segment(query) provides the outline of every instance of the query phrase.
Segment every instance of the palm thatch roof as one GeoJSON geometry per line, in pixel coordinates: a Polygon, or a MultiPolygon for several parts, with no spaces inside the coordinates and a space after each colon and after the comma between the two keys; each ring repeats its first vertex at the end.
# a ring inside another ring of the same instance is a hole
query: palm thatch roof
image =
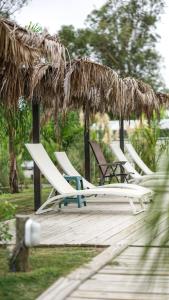
{"type": "Polygon", "coordinates": [[[157,92],[156,95],[159,101],[159,105],[168,109],[169,107],[169,94],[164,93],[160,92],[157,92]]]}
{"type": "Polygon", "coordinates": [[[15,23],[3,18],[0,18],[0,59],[1,63],[7,62],[16,65],[24,64],[26,66],[31,65],[38,56],[38,52],[36,48],[33,48],[29,45],[23,41],[24,34],[28,36],[28,31],[16,25],[15,23]]]}
{"type": "MultiPolygon", "coordinates": [[[[0,99],[5,101],[6,105],[12,106],[16,106],[20,97],[25,95],[25,82],[29,81],[30,92],[26,94],[32,94],[33,87],[31,83],[35,86],[33,79],[34,79],[38,69],[40,69],[39,65],[43,63],[47,63],[46,70],[51,63],[57,70],[58,76],[54,76],[56,81],[61,76],[58,74],[64,74],[65,64],[66,59],[65,56],[65,48],[58,40],[56,36],[50,36],[47,32],[39,33],[32,32],[19,26],[15,23],[0,17],[0,99]]],[[[38,96],[42,98],[40,92],[38,96]]]]}
{"type": "Polygon", "coordinates": [[[70,106],[70,105],[83,109],[88,105],[90,112],[110,112],[114,115],[129,118],[129,117],[133,111],[138,117],[144,112],[149,119],[153,112],[153,111],[159,109],[159,101],[157,96],[151,87],[151,86],[139,80],[128,77],[123,79],[118,76],[117,73],[110,68],[85,59],[80,59],[74,61],[68,69],[64,83],[65,100],[65,105],[70,106]]]}
{"type": "Polygon", "coordinates": [[[33,98],[39,102],[41,102],[43,107],[44,111],[49,111],[49,109],[53,109],[53,114],[56,116],[60,108],[63,109],[63,105],[64,93],[63,88],[64,76],[64,72],[65,70],[63,65],[59,69],[57,66],[50,64],[44,64],[42,63],[35,66],[31,69],[31,76],[27,76],[30,78],[27,82],[26,90],[25,94],[26,94],[28,99],[32,99],[33,98]]]}
{"type": "Polygon", "coordinates": [[[32,65],[36,59],[41,61],[43,57],[49,61],[59,66],[63,58],[65,58],[65,49],[63,45],[59,41],[56,35],[54,36],[49,35],[47,31],[43,31],[42,33],[32,32],[31,31],[21,27],[14,22],[0,17],[0,59],[9,62],[13,63],[17,65],[21,63],[25,65],[32,65]]]}
{"type": "Polygon", "coordinates": [[[143,112],[147,116],[148,120],[152,115],[153,111],[158,111],[160,108],[159,102],[158,98],[156,94],[153,90],[151,86],[147,84],[140,80],[129,77],[123,79],[123,81],[127,87],[125,95],[125,101],[124,116],[125,116],[129,117],[132,112],[136,114],[137,117],[141,116],[143,112]]]}
{"type": "Polygon", "coordinates": [[[88,107],[91,113],[109,111],[111,103],[110,102],[110,97],[114,97],[116,102],[118,92],[120,98],[120,92],[117,87],[119,84],[119,79],[117,73],[108,67],[85,59],[80,59],[72,62],[70,66],[67,71],[64,82],[64,91],[65,95],[64,102],[65,106],[69,107],[70,106],[77,108],[81,108],[85,109],[86,105],[88,107]]]}
{"type": "Polygon", "coordinates": [[[121,79],[115,71],[108,67],[91,61],[86,59],[81,59],[75,60],[65,68],[65,48],[58,40],[56,36],[51,36],[46,32],[40,33],[32,32],[19,26],[15,23],[0,17],[0,99],[9,107],[16,107],[20,96],[25,96],[29,99],[33,98],[42,103],[45,109],[54,108],[55,113],[61,108],[83,108],[84,111],[86,106],[91,113],[102,112],[110,112],[117,117],[122,116],[128,118],[133,111],[138,116],[144,111],[149,119],[153,110],[158,110],[163,101],[168,106],[168,97],[161,93],[155,93],[150,86],[139,80],[132,78],[121,79]],[[64,92],[63,89],[63,81],[64,83],[64,92]]]}

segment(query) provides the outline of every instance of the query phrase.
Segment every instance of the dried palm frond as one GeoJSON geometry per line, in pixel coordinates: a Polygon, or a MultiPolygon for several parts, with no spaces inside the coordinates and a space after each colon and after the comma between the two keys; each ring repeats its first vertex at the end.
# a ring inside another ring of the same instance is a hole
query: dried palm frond
{"type": "Polygon", "coordinates": [[[41,33],[33,32],[19,26],[15,23],[9,20],[0,17],[0,42],[1,40],[0,47],[0,58],[2,57],[6,61],[10,61],[17,64],[22,63],[26,65],[31,65],[34,63],[34,59],[38,59],[41,61],[44,56],[45,61],[46,60],[51,63],[55,63],[59,67],[61,62],[66,61],[65,54],[65,49],[63,45],[59,41],[56,35],[52,36],[45,30],[41,33]]]}
{"type": "MultiPolygon", "coordinates": [[[[65,107],[72,106],[76,108],[83,108],[83,111],[87,105],[90,111],[91,112],[103,112],[112,110],[112,103],[109,99],[113,97],[115,102],[117,101],[117,97],[118,93],[117,88],[119,88],[119,79],[117,73],[108,67],[85,59],[80,59],[74,61],[68,69],[65,77],[64,86],[65,97],[64,101],[65,107]]],[[[118,102],[113,107],[119,107],[118,102]]]]}
{"type": "Polygon", "coordinates": [[[27,97],[30,99],[34,97],[37,101],[42,103],[44,111],[45,109],[49,110],[50,107],[53,111],[53,115],[54,114],[59,111],[60,106],[62,109],[63,103],[63,91],[64,71],[64,67],[61,72],[55,65],[45,64],[39,64],[34,67],[31,71],[31,75],[29,75],[30,82],[29,80],[27,83],[27,97]]]}
{"type": "Polygon", "coordinates": [[[31,65],[38,56],[38,50],[23,42],[21,38],[17,36],[22,34],[23,37],[25,33],[26,35],[26,30],[18,26],[14,23],[10,21],[3,18],[0,18],[0,57],[1,63],[4,62],[10,62],[17,65],[23,64],[27,66],[31,65]]]}
{"type": "Polygon", "coordinates": [[[62,78],[63,79],[66,61],[65,54],[65,49],[55,36],[51,36],[45,31],[42,33],[37,33],[29,31],[17,25],[13,22],[0,17],[0,96],[0,100],[6,101],[7,105],[15,106],[20,96],[25,96],[25,90],[27,95],[33,95],[35,90],[35,97],[46,104],[51,101],[51,107],[52,105],[54,96],[54,92],[58,91],[58,80],[62,78]],[[40,81],[45,85],[40,87],[40,81]],[[46,66],[41,63],[46,62],[46,66]],[[52,63],[52,67],[48,66],[52,63]],[[45,93],[45,87],[47,88],[45,93]],[[26,89],[25,85],[26,82],[26,89]]]}
{"type": "Polygon", "coordinates": [[[159,105],[162,106],[166,107],[164,108],[169,108],[169,94],[158,92],[157,91],[156,95],[159,101],[159,105]]]}
{"type": "Polygon", "coordinates": [[[26,69],[24,68],[18,68],[13,64],[10,63],[2,64],[0,59],[0,100],[4,102],[8,107],[12,108],[13,105],[14,109],[18,108],[17,107],[17,104],[21,96],[24,95],[24,84],[26,77],[26,69]]]}
{"type": "Polygon", "coordinates": [[[154,110],[155,111],[157,112],[159,109],[159,103],[158,98],[157,98],[155,93],[151,87],[151,86],[147,84],[140,80],[137,80],[138,84],[138,88],[136,92],[136,96],[138,107],[138,112],[140,110],[145,113],[148,119],[150,119],[154,110]]]}
{"type": "Polygon", "coordinates": [[[124,82],[127,87],[125,94],[125,111],[124,115],[130,116],[131,113],[134,112],[138,118],[144,112],[146,115],[148,119],[152,116],[153,110],[158,111],[159,107],[159,102],[155,93],[151,87],[151,86],[139,80],[132,78],[128,77],[123,79],[124,82]]]}
{"type": "Polygon", "coordinates": [[[133,111],[139,117],[143,111],[149,119],[153,112],[153,111],[159,109],[159,102],[155,93],[149,85],[139,80],[130,77],[123,79],[119,78],[116,72],[111,69],[110,68],[88,60],[83,59],[75,60],[67,71],[64,83],[64,88],[65,94],[64,105],[68,107],[71,106],[77,108],[83,108],[84,111],[87,106],[91,113],[102,112],[100,113],[111,112],[114,116],[129,118],[129,117],[133,111]]]}

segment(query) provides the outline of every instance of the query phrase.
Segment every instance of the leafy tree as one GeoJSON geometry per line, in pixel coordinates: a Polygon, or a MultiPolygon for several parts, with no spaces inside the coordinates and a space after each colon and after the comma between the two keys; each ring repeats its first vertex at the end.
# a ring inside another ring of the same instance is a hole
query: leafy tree
{"type": "Polygon", "coordinates": [[[77,29],[76,31],[73,25],[67,26],[68,25],[63,25],[58,33],[59,36],[61,41],[68,50],[71,57],[75,58],[85,56],[90,56],[92,49],[89,43],[89,38],[88,34],[91,34],[91,31],[87,29],[77,29]]]}
{"type": "Polygon", "coordinates": [[[8,222],[2,222],[2,221],[10,219],[14,217],[16,209],[16,206],[9,202],[4,200],[1,200],[0,207],[0,241],[2,242],[6,242],[10,240],[11,240],[12,236],[10,233],[10,227],[8,222]]]}
{"type": "Polygon", "coordinates": [[[2,143],[6,143],[6,137],[8,137],[9,167],[9,182],[11,193],[15,193],[19,191],[18,174],[17,160],[21,159],[24,148],[24,143],[28,141],[30,132],[31,124],[31,116],[29,104],[25,103],[23,99],[20,99],[19,106],[16,111],[10,109],[6,109],[1,103],[0,110],[0,136],[4,136],[2,143]]]}
{"type": "Polygon", "coordinates": [[[23,6],[27,4],[28,0],[0,0],[0,16],[9,17],[17,11],[21,9],[23,6]]]}
{"type": "Polygon", "coordinates": [[[74,165],[80,172],[82,175],[84,172],[84,164],[82,157],[84,157],[84,153],[83,136],[84,130],[82,125],[79,120],[79,113],[76,111],[71,111],[66,114],[67,115],[63,118],[62,114],[60,114],[57,121],[57,126],[55,121],[51,118],[45,125],[41,127],[41,141],[47,151],[50,155],[53,160],[55,160],[54,153],[56,151],[66,151],[70,159],[74,165]]]}
{"type": "Polygon", "coordinates": [[[78,142],[79,138],[82,138],[83,134],[83,128],[80,124],[78,112],[72,111],[70,111],[64,118],[61,114],[59,115],[57,125],[56,125],[54,120],[50,120],[46,125],[42,127],[41,132],[42,139],[43,143],[47,148],[48,149],[50,147],[49,151],[52,155],[52,152],[56,151],[56,146],[58,150],[62,150],[67,151],[70,147],[78,142]]]}
{"type": "Polygon", "coordinates": [[[78,56],[82,54],[90,55],[99,61],[111,67],[115,70],[122,76],[131,76],[142,79],[152,84],[156,87],[161,86],[161,81],[159,73],[159,69],[160,57],[156,49],[156,45],[159,40],[159,37],[156,31],[156,27],[164,8],[164,0],[129,0],[125,1],[121,0],[109,0],[98,10],[93,10],[86,20],[87,28],[82,30],[80,29],[76,30],[71,26],[63,26],[59,32],[61,39],[67,46],[71,54],[78,56]]]}

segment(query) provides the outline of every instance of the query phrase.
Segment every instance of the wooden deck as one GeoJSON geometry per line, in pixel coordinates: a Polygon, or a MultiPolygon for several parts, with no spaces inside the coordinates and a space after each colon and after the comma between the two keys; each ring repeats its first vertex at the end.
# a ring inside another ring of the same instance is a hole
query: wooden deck
{"type": "MultiPolygon", "coordinates": [[[[127,236],[141,226],[145,217],[145,212],[137,215],[133,215],[127,199],[122,198],[118,200],[111,197],[105,197],[100,197],[87,198],[87,207],[77,208],[75,204],[72,204],[67,207],[63,207],[60,211],[38,215],[34,214],[30,216],[41,224],[41,240],[40,245],[43,246],[77,245],[90,246],[90,245],[97,246],[108,246],[118,241],[127,236]]],[[[13,222],[11,225],[11,232],[14,237],[11,243],[15,243],[15,228],[13,222]]]]}
{"type": "MultiPolygon", "coordinates": [[[[75,243],[81,243],[82,236],[87,238],[87,232],[91,234],[85,242],[88,244],[109,245],[104,251],[97,256],[89,263],[71,273],[66,278],[61,278],[57,281],[36,300],[109,300],[169,300],[169,260],[163,263],[159,259],[158,250],[159,252],[159,239],[163,234],[166,228],[167,222],[165,216],[161,221],[161,228],[160,235],[157,236],[147,258],[143,263],[140,258],[144,250],[147,245],[146,234],[144,225],[146,216],[142,214],[136,216],[132,216],[125,203],[115,205],[110,203],[104,204],[91,204],[88,208],[90,212],[81,212],[85,219],[86,228],[77,238],[79,230],[76,231],[77,236],[71,240],[75,243]],[[153,263],[154,256],[158,262],[158,268],[156,269],[153,263]],[[97,225],[101,222],[102,226],[97,225]],[[95,215],[92,214],[94,209],[95,215]],[[91,224],[89,221],[91,217],[91,224]]],[[[65,210],[62,214],[68,214],[72,215],[72,211],[65,210]]],[[[163,253],[169,251],[169,246],[163,249],[163,253]]],[[[70,227],[74,228],[73,219],[70,224],[70,227]]]]}
{"type": "MultiPolygon", "coordinates": [[[[42,230],[41,245],[59,245],[65,245],[104,246],[103,251],[90,262],[71,273],[66,277],[61,278],[57,281],[36,300],[111,300],[165,300],[169,299],[169,260],[166,261],[165,265],[159,263],[159,267],[156,271],[152,265],[154,255],[158,259],[159,241],[159,235],[155,240],[145,264],[140,263],[140,257],[143,252],[147,242],[144,225],[146,220],[146,212],[137,215],[133,215],[128,201],[125,199],[118,200],[111,197],[97,197],[88,199],[88,206],[79,209],[72,205],[56,212],[39,215],[32,215],[31,217],[38,221],[41,225],[42,230]]],[[[158,234],[163,235],[167,225],[166,216],[161,221],[161,230],[158,234]]],[[[163,251],[169,251],[169,246],[163,251]]],[[[166,198],[168,202],[168,194],[166,198]]]]}
{"type": "MultiPolygon", "coordinates": [[[[110,246],[100,254],[93,259],[90,263],[78,269],[70,274],[65,278],[61,278],[55,283],[36,300],[40,300],[110,300],[169,300],[169,260],[163,261],[159,257],[159,246],[154,246],[150,248],[148,256],[143,262],[141,259],[145,249],[145,245],[142,241],[144,232],[139,240],[137,234],[141,230],[136,230],[135,234],[130,235],[120,243],[110,246]],[[158,268],[153,264],[154,260],[158,261],[158,268]],[[138,240],[139,247],[135,241],[138,240]]],[[[163,249],[163,254],[169,251],[168,247],[163,249]]]]}
{"type": "MultiPolygon", "coordinates": [[[[93,276],[80,285],[76,291],[75,291],[65,299],[70,300],[86,300],[84,299],[93,300],[105,299],[134,300],[156,300],[169,299],[169,261],[166,261],[165,265],[159,266],[157,270],[152,266],[153,257],[158,257],[158,248],[152,248],[149,254],[149,256],[144,265],[143,263],[140,263],[140,257],[143,253],[143,247],[130,247],[121,254],[121,255],[109,263],[93,276]]],[[[164,251],[168,251],[168,249],[164,249],[164,251]]]]}
{"type": "Polygon", "coordinates": [[[120,203],[111,198],[98,198],[88,199],[88,207],[76,208],[74,203],[66,208],[64,208],[59,212],[50,213],[42,215],[37,215],[32,218],[36,219],[41,224],[42,232],[41,241],[41,245],[88,245],[107,246],[124,237],[135,229],[133,225],[136,224],[140,224],[140,221],[144,219],[145,214],[133,215],[129,203],[122,198],[120,203]]]}

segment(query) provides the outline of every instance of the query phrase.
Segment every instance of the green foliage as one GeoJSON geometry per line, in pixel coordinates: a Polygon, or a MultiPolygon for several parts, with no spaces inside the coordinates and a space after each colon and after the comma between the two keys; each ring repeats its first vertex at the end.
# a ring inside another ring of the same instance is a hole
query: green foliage
{"type": "Polygon", "coordinates": [[[160,57],[156,49],[156,45],[159,40],[159,37],[156,31],[156,27],[164,8],[164,0],[130,0],[126,1],[120,0],[109,0],[98,10],[93,10],[86,20],[86,28],[75,30],[73,26],[63,26],[59,32],[59,35],[64,44],[68,47],[70,54],[77,57],[83,55],[89,56],[90,55],[101,62],[111,67],[123,76],[131,76],[142,79],[153,85],[155,87],[161,87],[162,85],[159,70],[160,57]]]}
{"type": "MultiPolygon", "coordinates": [[[[0,166],[1,164],[0,174],[2,174],[0,181],[1,186],[5,187],[9,185],[9,162],[10,158],[9,153],[9,142],[12,146],[12,150],[17,157],[17,161],[20,165],[22,160],[25,153],[25,148],[24,144],[29,141],[30,132],[32,120],[31,119],[31,112],[29,104],[24,101],[24,99],[20,99],[17,110],[16,111],[7,109],[1,103],[0,108],[0,136],[1,140],[0,155],[0,166]]],[[[23,178],[21,168],[17,167],[18,172],[20,181],[23,178]]]]}
{"type": "Polygon", "coordinates": [[[1,199],[0,206],[0,220],[7,220],[13,217],[16,209],[16,206],[9,202],[5,200],[6,201],[2,201],[1,199]]]}
{"type": "Polygon", "coordinates": [[[76,168],[83,173],[83,161],[82,157],[84,157],[83,146],[83,127],[80,123],[79,118],[79,113],[74,111],[70,111],[72,112],[67,113],[66,117],[63,117],[60,113],[57,124],[56,126],[54,120],[50,120],[41,130],[41,139],[42,143],[47,151],[53,159],[55,159],[53,153],[56,151],[66,151],[76,168]]]}
{"type": "Polygon", "coordinates": [[[156,171],[160,157],[162,154],[166,149],[168,145],[168,141],[169,140],[165,139],[161,142],[159,142],[160,134],[161,133],[158,120],[154,117],[154,119],[150,122],[150,126],[142,124],[141,126],[137,128],[131,133],[129,137],[131,142],[138,153],[142,159],[149,167],[152,171],[156,171]]]}
{"type": "Polygon", "coordinates": [[[79,114],[78,112],[72,111],[68,113],[64,121],[61,116],[60,116],[58,125],[60,133],[60,142],[61,148],[67,151],[70,146],[76,143],[80,139],[78,138],[82,138],[83,131],[83,127],[80,125],[79,114]]]}
{"type": "Polygon", "coordinates": [[[9,17],[17,11],[21,9],[21,8],[27,4],[28,0],[0,0],[0,16],[2,15],[3,17],[7,17],[7,18],[9,17]]]}
{"type": "MultiPolygon", "coordinates": [[[[5,220],[11,219],[15,214],[16,206],[11,203],[7,201],[4,201],[0,200],[0,221],[5,220]]],[[[12,237],[12,236],[9,232],[9,224],[6,222],[2,222],[4,223],[0,223],[0,241],[4,241],[3,242],[10,240],[12,237]]]]}
{"type": "Polygon", "coordinates": [[[144,79],[153,84],[157,83],[159,78],[158,73],[158,65],[160,58],[156,51],[155,46],[158,40],[158,36],[155,30],[156,25],[164,5],[164,1],[148,0],[132,0],[128,1],[114,0],[110,0],[99,10],[94,10],[88,17],[88,23],[92,29],[91,44],[98,58],[111,67],[115,68],[123,76],[131,76],[144,79]]]}
{"type": "MultiPolygon", "coordinates": [[[[7,194],[0,195],[0,203],[4,201],[6,201],[12,204],[16,209],[16,213],[22,214],[29,213],[29,214],[34,212],[34,193],[32,188],[30,189],[25,189],[19,193],[13,194],[5,193],[7,194]]],[[[42,203],[46,200],[51,190],[51,188],[49,187],[43,187],[42,190],[42,203]]],[[[7,220],[4,218],[2,218],[5,215],[1,215],[1,220],[2,221],[7,220]]],[[[8,214],[8,219],[13,218],[12,214],[11,217],[8,214]]]]}
{"type": "Polygon", "coordinates": [[[2,130],[0,128],[0,137],[1,141],[0,148],[0,193],[2,192],[3,188],[3,187],[7,187],[9,184],[9,164],[9,159],[8,146],[8,142],[7,137],[2,134],[2,130]]]}
{"type": "Polygon", "coordinates": [[[42,26],[38,23],[35,23],[35,24],[31,22],[26,26],[27,31],[28,30],[34,32],[38,32],[39,33],[43,31],[43,30],[42,26]]]}
{"type": "Polygon", "coordinates": [[[65,276],[69,273],[83,264],[89,262],[94,256],[98,254],[100,250],[96,248],[68,247],[51,248],[38,248],[30,250],[30,271],[25,273],[21,272],[15,273],[8,272],[8,262],[6,252],[2,249],[0,249],[0,299],[11,300],[11,299],[24,300],[31,300],[35,299],[60,277],[65,276]]]}
{"type": "Polygon", "coordinates": [[[91,53],[91,47],[89,42],[89,38],[90,30],[86,29],[79,29],[75,30],[75,28],[71,25],[69,26],[63,25],[59,31],[58,34],[61,41],[64,45],[64,46],[68,48],[69,53],[71,56],[71,58],[75,58],[85,56],[89,56],[91,53]]]}

